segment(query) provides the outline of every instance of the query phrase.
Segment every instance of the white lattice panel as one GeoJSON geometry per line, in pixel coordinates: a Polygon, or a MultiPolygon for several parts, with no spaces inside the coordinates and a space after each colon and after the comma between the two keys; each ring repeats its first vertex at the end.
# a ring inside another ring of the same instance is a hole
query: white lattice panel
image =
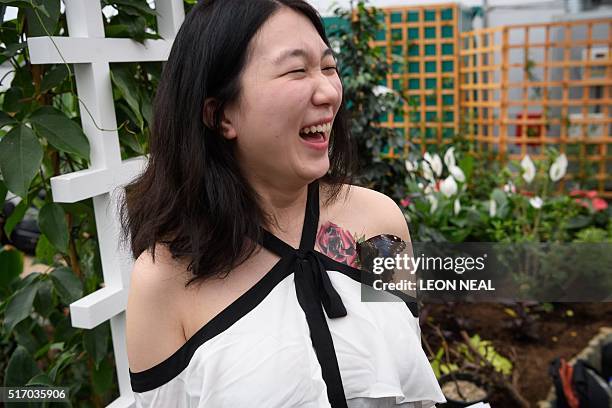
{"type": "Polygon", "coordinates": [[[47,64],[68,63],[73,64],[76,81],[76,90],[81,101],[80,108],[82,126],[91,146],[91,167],[85,170],[54,177],[51,182],[54,201],[68,203],[93,198],[105,287],[77,301],[70,305],[72,323],[74,327],[90,329],[110,319],[120,396],[109,407],[134,407],[134,400],[130,385],[125,337],[125,312],[130,273],[132,266],[131,256],[118,247],[120,226],[116,210],[118,201],[122,196],[121,188],[143,170],[146,160],[146,156],[122,161],[112,91],[109,62],[124,62],[166,61],[174,38],[184,19],[183,0],[157,0],[156,5],[158,29],[162,40],[148,40],[141,44],[130,39],[108,39],[104,37],[103,17],[100,0],[64,0],[69,37],[35,37],[27,40],[32,64],[47,64]]]}

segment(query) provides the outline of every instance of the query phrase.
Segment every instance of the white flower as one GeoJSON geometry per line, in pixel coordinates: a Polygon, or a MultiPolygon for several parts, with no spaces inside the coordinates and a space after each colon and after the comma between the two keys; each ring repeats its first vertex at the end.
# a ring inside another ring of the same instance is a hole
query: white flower
{"type": "Polygon", "coordinates": [[[529,202],[531,206],[537,209],[539,209],[541,208],[543,204],[543,200],[539,197],[537,196],[530,199],[529,202]]]}
{"type": "Polygon", "coordinates": [[[385,86],[379,85],[376,86],[372,88],[372,92],[376,97],[388,94],[393,94],[394,92],[393,90],[385,86]]]}
{"type": "Polygon", "coordinates": [[[447,178],[443,180],[440,184],[440,190],[446,197],[450,197],[457,193],[458,189],[458,187],[453,176],[448,176],[447,178]]]}
{"type": "Polygon", "coordinates": [[[461,209],[461,205],[459,199],[456,199],[454,202],[454,213],[455,215],[459,214],[459,213],[461,209]]]}
{"type": "Polygon", "coordinates": [[[535,176],[536,170],[535,166],[529,155],[525,155],[520,164],[524,172],[522,176],[523,178],[528,184],[532,182],[535,176]]]}
{"type": "Polygon", "coordinates": [[[434,213],[436,210],[438,206],[438,199],[432,194],[430,194],[426,196],[427,200],[429,201],[431,206],[430,209],[430,213],[434,213]]]}
{"type": "Polygon", "coordinates": [[[411,173],[415,172],[417,169],[418,168],[416,162],[411,161],[407,159],[405,161],[405,167],[408,172],[411,173]]]}
{"type": "Polygon", "coordinates": [[[494,199],[490,199],[489,204],[489,213],[490,217],[494,217],[496,216],[497,208],[496,202],[494,199]]]}
{"type": "Polygon", "coordinates": [[[432,182],[434,179],[433,173],[429,163],[425,160],[420,164],[422,165],[423,177],[427,180],[432,182]]]}
{"type": "Polygon", "coordinates": [[[516,193],[516,188],[512,181],[509,181],[508,183],[503,186],[503,191],[506,193],[516,193]]]}
{"type": "Polygon", "coordinates": [[[438,154],[434,154],[430,163],[432,169],[438,178],[439,177],[440,177],[442,173],[443,167],[442,161],[439,155],[438,154]]]}
{"type": "Polygon", "coordinates": [[[454,154],[455,147],[450,147],[446,152],[444,156],[444,162],[449,169],[455,166],[456,166],[456,162],[454,154]]]}
{"type": "Polygon", "coordinates": [[[558,156],[551,166],[549,172],[550,177],[553,182],[558,181],[565,176],[567,169],[568,162],[565,154],[560,154],[562,155],[558,156]]]}
{"type": "Polygon", "coordinates": [[[435,191],[434,188],[434,184],[433,182],[424,187],[424,194],[428,195],[433,193],[435,191]]]}
{"type": "Polygon", "coordinates": [[[424,187],[423,183],[419,182],[417,185],[420,190],[423,190],[424,187]]]}
{"type": "Polygon", "coordinates": [[[459,182],[465,182],[465,175],[461,168],[455,165],[449,167],[449,171],[454,178],[459,182]]]}

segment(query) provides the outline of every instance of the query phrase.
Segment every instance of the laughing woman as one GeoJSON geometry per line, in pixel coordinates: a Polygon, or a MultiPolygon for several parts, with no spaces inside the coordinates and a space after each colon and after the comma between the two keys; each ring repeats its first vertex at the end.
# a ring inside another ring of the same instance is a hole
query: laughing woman
{"type": "Polygon", "coordinates": [[[122,218],[135,260],[127,310],[127,343],[132,386],[138,406],[181,407],[416,407],[427,408],[445,400],[420,343],[418,320],[412,299],[396,302],[362,302],[355,236],[375,237],[387,233],[409,242],[408,228],[400,210],[389,198],[373,191],[350,185],[351,139],[346,123],[341,84],[335,60],[317,12],[303,0],[203,0],[191,10],[175,40],[156,97],[148,169],[127,188],[122,218]]]}

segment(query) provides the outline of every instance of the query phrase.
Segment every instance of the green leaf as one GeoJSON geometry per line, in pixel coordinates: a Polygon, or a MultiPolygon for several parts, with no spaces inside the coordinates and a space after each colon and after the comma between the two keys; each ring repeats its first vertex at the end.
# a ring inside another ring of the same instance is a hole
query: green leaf
{"type": "Polygon", "coordinates": [[[49,371],[48,370],[48,375],[54,383],[55,381],[56,383],[58,374],[62,372],[64,368],[68,366],[75,360],[76,354],[74,351],[74,345],[71,349],[62,353],[54,360],[53,365],[49,371]]]}
{"type": "Polygon", "coordinates": [[[14,128],[0,140],[0,171],[2,172],[6,185],[10,191],[23,198],[27,197],[28,189],[41,164],[43,155],[43,150],[38,140],[30,128],[23,125],[14,128]]]}
{"type": "Polygon", "coordinates": [[[94,370],[92,374],[93,386],[94,392],[99,395],[103,394],[111,388],[113,380],[113,368],[106,358],[104,358],[98,367],[94,370]]]}
{"type": "Polygon", "coordinates": [[[66,215],[62,207],[56,203],[46,203],[41,209],[39,213],[38,222],[41,231],[57,249],[65,253],[68,251],[68,242],[69,238],[68,227],[66,220],[66,215]]]}
{"type": "Polygon", "coordinates": [[[471,156],[463,156],[459,161],[459,166],[463,171],[466,177],[466,180],[470,180],[473,172],[474,166],[474,158],[471,156]]]}
{"type": "Polygon", "coordinates": [[[90,330],[84,330],[83,339],[83,347],[94,360],[96,368],[97,369],[107,354],[108,350],[108,334],[107,323],[103,323],[90,330]]]}
{"type": "Polygon", "coordinates": [[[142,100],[142,106],[141,111],[144,118],[149,125],[152,125],[153,121],[153,109],[151,100],[147,97],[143,97],[142,100]]]}
{"type": "Polygon", "coordinates": [[[7,365],[4,386],[22,386],[41,372],[33,358],[23,346],[18,345],[15,351],[10,358],[7,365]]]}
{"type": "Polygon", "coordinates": [[[6,247],[2,248],[0,246],[0,288],[7,290],[9,289],[10,285],[23,271],[23,254],[15,248],[6,247]]]}
{"type": "Polygon", "coordinates": [[[28,204],[25,200],[21,200],[16,206],[11,214],[5,222],[4,228],[5,236],[10,237],[12,232],[15,227],[23,218],[28,208],[28,204]]]}
{"type": "Polygon", "coordinates": [[[28,33],[28,37],[34,37],[51,35],[55,34],[59,20],[60,14],[60,0],[33,0],[35,7],[33,10],[31,7],[25,10],[27,21],[28,33]]]}
{"type": "Polygon", "coordinates": [[[592,220],[592,218],[587,216],[579,215],[572,218],[567,222],[566,227],[568,229],[581,229],[586,227],[591,224],[592,220]]]}
{"type": "Polygon", "coordinates": [[[4,329],[9,332],[14,328],[16,324],[28,317],[31,312],[34,300],[40,284],[40,280],[35,280],[34,282],[17,291],[11,299],[10,299],[5,312],[4,329]]]}
{"type": "Polygon", "coordinates": [[[35,336],[32,334],[28,323],[31,323],[26,320],[26,321],[21,322],[25,324],[18,324],[13,331],[12,335],[13,334],[16,342],[27,349],[29,353],[34,354],[40,346],[35,336]]]}
{"type": "Polygon", "coordinates": [[[36,111],[30,119],[36,131],[42,136],[46,138],[49,143],[59,150],[66,152],[75,154],[85,159],[89,159],[90,150],[89,143],[81,127],[71,120],[62,112],[50,106],[43,106],[36,111]]]}
{"type": "Polygon", "coordinates": [[[2,55],[8,58],[15,56],[18,52],[27,47],[27,43],[23,42],[24,43],[17,43],[9,44],[4,48],[0,48],[0,55],[2,55]]]}
{"type": "Polygon", "coordinates": [[[8,190],[6,186],[3,181],[3,180],[0,179],[0,203],[4,203],[5,202],[8,190]]]}
{"type": "Polygon", "coordinates": [[[127,146],[128,147],[138,154],[141,155],[145,153],[137,138],[137,136],[129,131],[124,126],[119,132],[119,137],[121,142],[123,146],[127,146]]]}
{"type": "Polygon", "coordinates": [[[35,250],[35,257],[41,262],[45,264],[49,265],[53,264],[55,253],[56,255],[56,250],[44,234],[41,234],[38,239],[35,250]]]}
{"type": "Polygon", "coordinates": [[[138,126],[142,129],[144,125],[140,107],[140,100],[137,89],[133,89],[134,79],[129,70],[122,68],[117,68],[111,71],[111,77],[112,81],[118,89],[123,98],[125,99],[133,113],[135,114],[138,122],[138,126]]]}
{"type": "Polygon", "coordinates": [[[47,354],[50,350],[56,350],[60,351],[60,352],[64,350],[65,343],[63,342],[56,342],[54,343],[47,343],[42,347],[34,354],[34,358],[37,360],[41,358],[47,354]]]}
{"type": "Polygon", "coordinates": [[[5,112],[17,112],[21,111],[25,104],[20,103],[20,99],[24,98],[23,94],[23,90],[19,87],[15,86],[11,86],[8,90],[4,92],[4,98],[2,108],[5,112]]]}
{"type": "Polygon", "coordinates": [[[63,302],[68,305],[81,298],[83,293],[82,283],[72,270],[67,267],[61,267],[53,270],[50,274],[57,292],[63,302]]]}
{"type": "Polygon", "coordinates": [[[52,386],[54,385],[52,380],[50,379],[48,375],[44,373],[41,373],[34,376],[34,377],[29,380],[25,386],[52,386]]]}
{"type": "Polygon", "coordinates": [[[28,0],[0,0],[0,4],[8,6],[22,7],[25,8],[32,7],[30,1],[28,0]]]}
{"type": "Polygon", "coordinates": [[[41,279],[42,273],[38,272],[32,272],[19,281],[17,283],[15,290],[20,290],[32,284],[39,279],[41,279]]]}
{"type": "Polygon", "coordinates": [[[69,75],[69,71],[66,65],[61,64],[55,66],[50,70],[46,72],[41,82],[41,92],[45,92],[61,84],[69,75]]]}
{"type": "Polygon", "coordinates": [[[54,311],[54,304],[52,292],[53,286],[49,279],[42,279],[40,283],[36,296],[33,303],[35,311],[44,318],[48,318],[50,314],[54,311]]]}
{"type": "Polygon", "coordinates": [[[16,123],[17,123],[11,116],[6,113],[2,111],[0,111],[0,128],[1,128],[7,125],[12,125],[16,123]]]}
{"type": "Polygon", "coordinates": [[[501,206],[507,204],[507,195],[501,189],[497,188],[495,188],[491,194],[491,198],[496,201],[497,204],[501,206]]]}

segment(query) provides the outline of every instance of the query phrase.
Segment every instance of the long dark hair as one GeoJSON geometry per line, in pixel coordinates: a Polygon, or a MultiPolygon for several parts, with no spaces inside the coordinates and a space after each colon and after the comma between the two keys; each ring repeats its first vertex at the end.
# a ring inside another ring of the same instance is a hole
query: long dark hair
{"type": "MultiPolygon", "coordinates": [[[[253,190],[241,172],[234,156],[231,142],[221,136],[220,121],[224,107],[236,100],[240,93],[240,75],[248,59],[249,43],[266,20],[282,7],[288,7],[304,15],[310,20],[325,43],[329,45],[320,17],[316,10],[303,0],[203,0],[190,11],[177,35],[163,72],[154,103],[154,119],[151,130],[150,153],[146,170],[125,188],[125,200],[119,205],[124,241],[130,236],[132,257],[138,258],[143,251],[150,250],[154,259],[155,243],[166,244],[173,258],[186,259],[192,276],[186,285],[213,275],[225,275],[252,255],[268,221],[253,190]],[[203,104],[208,97],[217,101],[212,123],[207,126],[203,120],[203,104]]],[[[330,142],[330,171],[322,179],[329,187],[329,203],[337,198],[343,183],[350,183],[354,151],[348,128],[345,109],[342,103],[333,126],[330,142]]]]}

